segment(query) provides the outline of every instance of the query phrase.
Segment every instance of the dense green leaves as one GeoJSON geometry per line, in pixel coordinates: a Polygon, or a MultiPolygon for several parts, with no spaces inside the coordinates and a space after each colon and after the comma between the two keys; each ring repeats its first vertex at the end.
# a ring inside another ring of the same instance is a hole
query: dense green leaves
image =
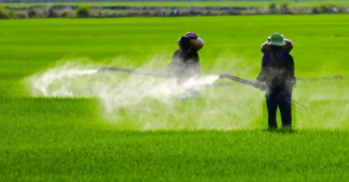
{"type": "Polygon", "coordinates": [[[155,60],[157,64],[145,67],[155,71],[162,70],[169,62],[173,52],[179,47],[176,43],[178,37],[189,31],[195,31],[206,43],[200,54],[203,75],[218,74],[223,71],[239,76],[252,79],[259,73],[261,56],[260,45],[276,30],[293,41],[295,46],[292,53],[296,63],[296,76],[301,77],[317,77],[339,75],[349,75],[348,33],[349,17],[334,15],[321,16],[245,16],[221,17],[96,19],[64,19],[10,20],[0,21],[0,98],[0,181],[259,181],[346,181],[348,177],[349,152],[348,137],[348,79],[298,83],[293,97],[308,107],[309,111],[295,110],[295,122],[296,132],[275,132],[265,131],[266,126],[263,93],[250,87],[237,84],[204,90],[199,100],[161,102],[153,98],[146,98],[134,106],[118,108],[118,119],[106,119],[98,98],[58,98],[32,97],[27,84],[23,81],[34,74],[62,64],[67,61],[93,65],[103,64],[133,68],[155,60]],[[146,129],[162,129],[162,131],[139,131],[146,129]],[[218,131],[213,129],[238,129],[231,131],[218,131]]]}

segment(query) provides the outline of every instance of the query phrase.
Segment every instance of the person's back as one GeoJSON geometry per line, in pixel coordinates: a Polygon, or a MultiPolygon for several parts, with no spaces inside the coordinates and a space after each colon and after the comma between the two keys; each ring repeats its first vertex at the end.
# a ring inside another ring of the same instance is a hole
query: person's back
{"type": "MultiPolygon", "coordinates": [[[[264,73],[262,73],[265,78],[256,78],[260,81],[264,81],[266,85],[266,86],[270,91],[275,90],[281,90],[285,91],[291,88],[289,87],[292,86],[295,79],[294,76],[294,66],[293,57],[287,52],[280,52],[276,50],[276,51],[269,53],[265,53],[262,60],[262,69],[265,69],[264,73]]],[[[262,74],[261,76],[258,77],[262,77],[262,74]]]]}
{"type": "Polygon", "coordinates": [[[192,77],[196,77],[200,76],[200,66],[199,57],[197,51],[193,50],[189,51],[191,52],[186,52],[179,50],[178,50],[174,53],[173,58],[174,65],[173,70],[173,74],[178,78],[182,80],[183,79],[191,78],[192,77]]]}

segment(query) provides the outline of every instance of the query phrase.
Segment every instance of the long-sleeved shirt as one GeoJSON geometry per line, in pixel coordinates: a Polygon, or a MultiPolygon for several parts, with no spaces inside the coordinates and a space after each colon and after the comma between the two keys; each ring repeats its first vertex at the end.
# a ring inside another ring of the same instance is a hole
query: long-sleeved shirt
{"type": "Polygon", "coordinates": [[[165,70],[165,72],[169,73],[173,71],[173,75],[177,77],[177,78],[181,80],[190,78],[191,77],[196,77],[200,76],[200,64],[199,57],[197,51],[192,51],[188,53],[185,53],[180,50],[177,50],[173,55],[172,61],[169,65],[165,70]]]}
{"type": "Polygon", "coordinates": [[[283,52],[279,54],[280,58],[281,59],[272,58],[276,61],[272,61],[271,53],[266,53],[264,54],[262,59],[261,70],[257,78],[257,80],[261,82],[265,82],[267,88],[271,89],[271,90],[276,88],[284,90],[293,87],[295,81],[294,70],[294,61],[292,56],[287,52],[283,52]]]}

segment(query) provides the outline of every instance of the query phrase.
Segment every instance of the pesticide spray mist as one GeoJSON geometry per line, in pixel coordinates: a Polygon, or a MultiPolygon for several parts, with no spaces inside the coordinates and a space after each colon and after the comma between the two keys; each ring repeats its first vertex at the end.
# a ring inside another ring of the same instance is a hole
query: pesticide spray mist
{"type": "MultiPolygon", "coordinates": [[[[250,122],[245,122],[241,120],[242,115],[238,113],[240,109],[231,110],[231,106],[222,95],[215,96],[213,85],[219,78],[217,74],[204,76],[197,80],[190,79],[180,87],[174,79],[159,78],[147,76],[117,72],[109,72],[97,73],[97,69],[106,65],[80,63],[76,60],[71,60],[40,73],[35,74],[25,80],[33,96],[54,97],[71,97],[75,98],[88,97],[97,98],[100,104],[101,113],[107,121],[118,125],[120,128],[142,130],[187,129],[222,129],[247,128],[250,122]],[[201,95],[197,98],[194,92],[190,91],[199,91],[201,95]],[[239,122],[234,122],[234,118],[239,118],[238,115],[241,115],[239,122]]],[[[148,70],[158,64],[159,60],[153,60],[138,68],[140,70],[148,70]]],[[[231,99],[237,99],[233,95],[231,99]]],[[[109,65],[119,65],[110,63],[109,65]]],[[[130,68],[127,64],[125,67],[130,68]]]]}
{"type": "MultiPolygon", "coordinates": [[[[226,70],[239,76],[244,75],[252,75],[257,70],[259,65],[255,67],[248,66],[245,60],[231,55],[221,55],[213,69],[207,71],[215,74],[203,76],[198,80],[189,80],[182,86],[177,86],[176,80],[139,75],[114,72],[97,73],[98,68],[106,66],[105,64],[94,64],[82,63],[78,60],[71,60],[40,73],[31,76],[25,80],[33,96],[56,97],[72,97],[76,98],[85,97],[97,98],[100,104],[101,114],[107,122],[114,123],[119,129],[142,130],[185,130],[208,129],[228,130],[237,129],[253,129],[267,126],[266,120],[261,118],[266,116],[264,93],[254,88],[225,80],[231,84],[227,86],[214,86],[215,83],[219,83],[217,73],[226,70]],[[200,98],[182,99],[188,94],[192,94],[187,90],[195,90],[200,92],[200,98]],[[234,60],[228,64],[220,65],[221,60],[234,60]]],[[[296,109],[295,128],[349,128],[348,117],[345,113],[349,112],[348,100],[349,96],[345,91],[347,87],[339,87],[328,82],[310,83],[299,83],[295,89],[293,98],[303,103],[309,109],[306,111],[296,109]]],[[[162,70],[159,68],[165,66],[161,57],[157,57],[136,69],[143,70],[162,70]]],[[[135,67],[128,65],[119,65],[126,60],[116,60],[114,64],[109,62],[108,66],[115,65],[128,68],[135,67]]],[[[336,84],[349,84],[344,81],[336,84]]]]}

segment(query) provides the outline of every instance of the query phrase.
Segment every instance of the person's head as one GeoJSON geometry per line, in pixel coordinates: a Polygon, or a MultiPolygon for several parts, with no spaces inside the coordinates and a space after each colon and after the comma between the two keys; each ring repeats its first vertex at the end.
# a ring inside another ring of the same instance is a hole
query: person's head
{"type": "Polygon", "coordinates": [[[282,51],[283,47],[286,43],[284,40],[284,38],[282,34],[276,32],[277,33],[272,34],[269,38],[268,36],[268,39],[269,40],[268,45],[272,46],[271,47],[271,51],[273,52],[274,51],[282,51]]]}
{"type": "Polygon", "coordinates": [[[192,47],[192,45],[190,39],[190,38],[184,36],[180,38],[179,43],[179,44],[181,51],[186,52],[190,52],[192,47]]]}
{"type": "Polygon", "coordinates": [[[279,46],[281,47],[285,45],[287,43],[284,40],[284,36],[282,34],[275,32],[277,33],[275,33],[268,37],[268,45],[275,46],[279,46]]]}

